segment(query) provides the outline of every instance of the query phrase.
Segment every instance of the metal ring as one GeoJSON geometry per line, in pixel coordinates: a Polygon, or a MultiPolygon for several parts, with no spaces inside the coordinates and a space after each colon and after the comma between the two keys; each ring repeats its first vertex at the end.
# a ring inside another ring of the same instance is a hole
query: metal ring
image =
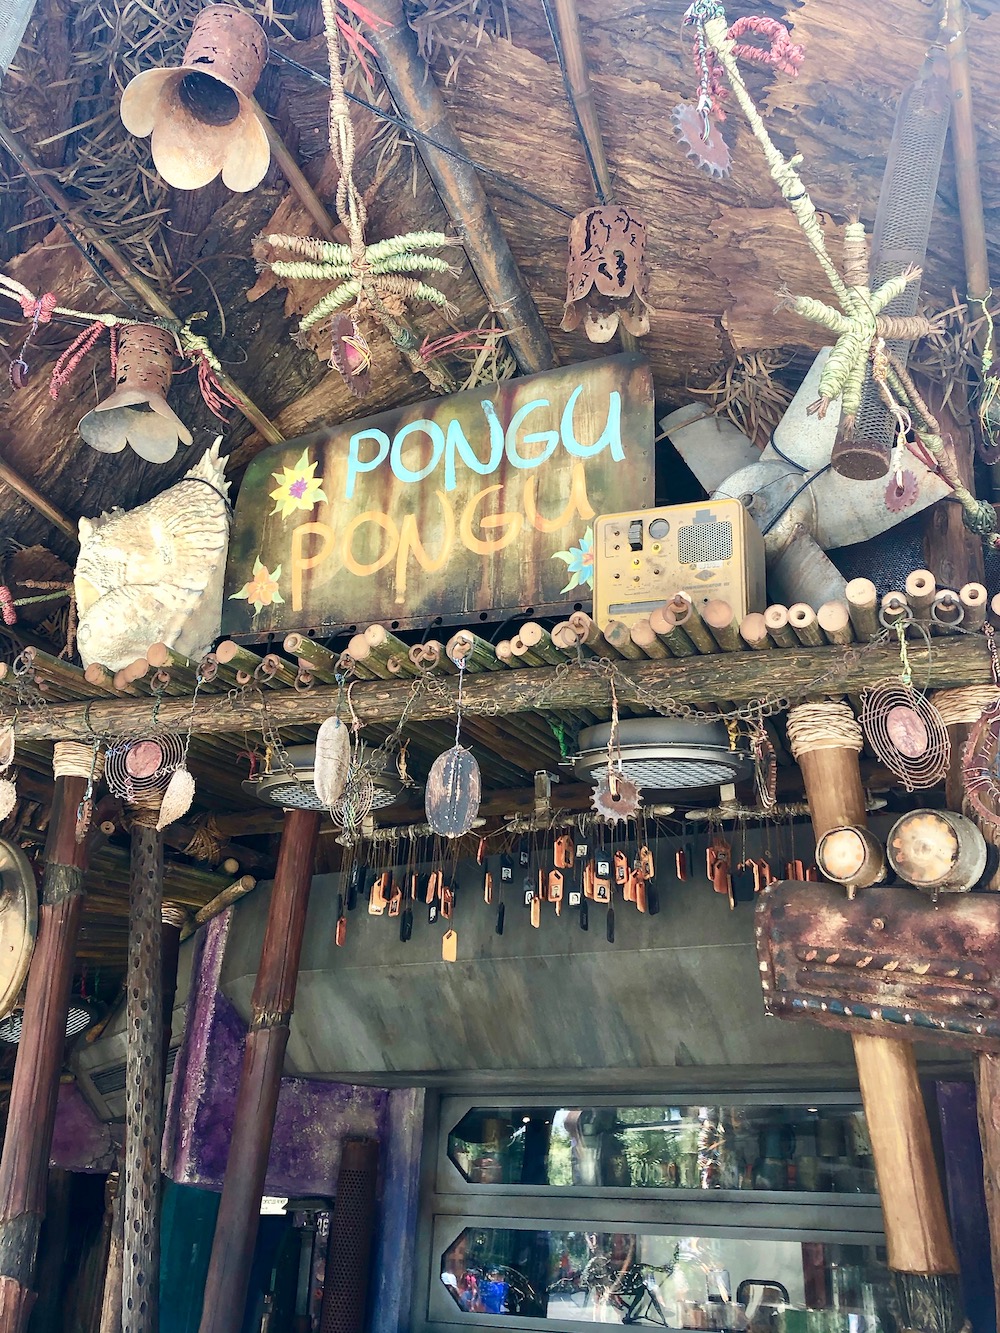
{"type": "Polygon", "coordinates": [[[912,609],[907,602],[900,614],[895,616],[891,619],[886,619],[886,608],[881,605],[878,613],[880,624],[887,629],[892,629],[901,624],[904,628],[913,622],[914,618],[912,609]]]}
{"type": "Polygon", "coordinates": [[[941,590],[935,597],[930,607],[930,618],[936,624],[948,627],[961,625],[965,618],[965,608],[958,597],[949,590],[941,590]],[[959,611],[956,619],[942,620],[937,613],[939,606],[947,605],[959,611]],[[952,597],[956,599],[952,602],[952,597]]]}

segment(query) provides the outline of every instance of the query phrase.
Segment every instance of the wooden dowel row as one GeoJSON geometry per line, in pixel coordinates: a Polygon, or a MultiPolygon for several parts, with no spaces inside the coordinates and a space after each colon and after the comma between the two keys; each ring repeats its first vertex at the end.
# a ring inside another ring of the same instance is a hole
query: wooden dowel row
{"type": "Polygon", "coordinates": [[[857,639],[862,642],[868,642],[879,634],[878,607],[877,591],[873,582],[865,578],[856,578],[846,584],[845,595],[853,628],[857,639]]]}

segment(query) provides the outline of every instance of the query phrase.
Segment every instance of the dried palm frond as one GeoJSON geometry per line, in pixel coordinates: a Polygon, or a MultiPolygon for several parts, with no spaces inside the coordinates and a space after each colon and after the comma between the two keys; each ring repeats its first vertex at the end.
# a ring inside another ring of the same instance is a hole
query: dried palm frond
{"type": "Polygon", "coordinates": [[[724,414],[757,445],[763,447],[783,415],[792,397],[792,390],[775,377],[776,373],[790,365],[791,358],[778,350],[764,350],[755,352],[738,352],[728,361],[715,368],[713,381],[703,389],[688,388],[689,392],[712,399],[712,409],[715,414],[724,414]]]}
{"type": "Polygon", "coordinates": [[[434,64],[440,55],[447,68],[445,84],[455,82],[462,59],[479,45],[485,34],[510,40],[510,19],[506,0],[410,0],[404,6],[409,25],[417,36],[420,53],[429,64],[434,64]]]}

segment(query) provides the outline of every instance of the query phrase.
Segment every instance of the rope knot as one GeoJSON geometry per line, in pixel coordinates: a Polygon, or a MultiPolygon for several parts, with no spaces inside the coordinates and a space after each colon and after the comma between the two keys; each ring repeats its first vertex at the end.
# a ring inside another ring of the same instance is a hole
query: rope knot
{"type": "Polygon", "coordinates": [[[963,523],[972,532],[982,537],[988,537],[997,530],[997,512],[993,505],[984,500],[974,500],[969,506],[963,506],[963,523]]]}
{"type": "Polygon", "coordinates": [[[58,297],[52,292],[46,292],[40,297],[36,298],[29,293],[18,297],[24,315],[32,320],[35,325],[49,323],[58,303],[58,297]]]}

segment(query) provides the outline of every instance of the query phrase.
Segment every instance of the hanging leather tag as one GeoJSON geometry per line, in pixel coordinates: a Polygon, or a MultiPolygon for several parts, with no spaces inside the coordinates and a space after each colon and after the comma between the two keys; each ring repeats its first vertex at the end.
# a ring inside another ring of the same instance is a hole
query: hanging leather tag
{"type": "Polygon", "coordinates": [[[594,900],[599,903],[610,903],[611,897],[611,886],[609,878],[602,878],[595,875],[594,888],[594,900]]]}
{"type": "Polygon", "coordinates": [[[412,909],[407,907],[400,917],[399,937],[401,942],[405,943],[409,941],[412,935],[413,915],[412,909]]]}
{"type": "Polygon", "coordinates": [[[582,897],[579,910],[579,926],[582,931],[589,931],[589,904],[587,898],[582,897]]]}
{"type": "Polygon", "coordinates": [[[481,866],[483,865],[486,857],[486,839],[481,837],[478,842],[476,858],[477,864],[481,866]]]}
{"type": "Polygon", "coordinates": [[[659,896],[658,892],[652,883],[648,883],[646,888],[647,906],[647,912],[649,916],[657,915],[660,909],[659,896]]]}
{"type": "Polygon", "coordinates": [[[633,898],[638,911],[644,915],[647,911],[647,887],[645,877],[636,873],[632,875],[632,881],[634,897],[633,898]]]}
{"type": "Polygon", "coordinates": [[[426,890],[426,902],[430,904],[436,901],[440,895],[443,882],[443,873],[439,870],[435,870],[429,875],[426,890]]]}
{"type": "Polygon", "coordinates": [[[548,878],[542,866],[537,868],[535,896],[544,901],[548,900],[548,878]]]}
{"type": "Polygon", "coordinates": [[[636,867],[645,879],[649,880],[653,878],[655,873],[654,861],[652,851],[646,844],[639,848],[636,867]]]}
{"type": "Polygon", "coordinates": [[[820,876],[818,868],[815,864],[811,864],[804,869],[804,879],[809,882],[820,882],[820,876]]]}
{"type": "Polygon", "coordinates": [[[505,916],[505,904],[501,901],[498,906],[495,927],[495,935],[502,936],[504,932],[505,916]]]}
{"type": "Polygon", "coordinates": [[[619,849],[615,851],[613,859],[614,875],[614,880],[617,886],[623,887],[627,885],[629,874],[629,860],[627,854],[624,850],[619,849]]]}
{"type": "Polygon", "coordinates": [[[492,872],[486,871],[484,875],[484,902],[489,905],[493,903],[494,897],[494,884],[492,872]]]}
{"type": "Polygon", "coordinates": [[[559,904],[563,900],[564,886],[564,878],[561,869],[553,869],[548,876],[548,901],[559,904]]]}
{"type": "Polygon", "coordinates": [[[606,936],[608,943],[614,944],[615,940],[615,913],[613,908],[609,906],[606,917],[606,936]]]}
{"type": "Polygon", "coordinates": [[[686,881],[688,876],[687,859],[684,848],[680,848],[675,853],[675,876],[680,881],[686,881]]]}
{"type": "Polygon", "coordinates": [[[435,924],[439,915],[439,906],[436,900],[428,904],[428,924],[435,924]]]}
{"type": "Polygon", "coordinates": [[[401,911],[402,907],[403,896],[402,889],[399,884],[394,882],[391,891],[388,906],[388,917],[398,917],[401,911]]]}
{"type": "Polygon", "coordinates": [[[453,929],[448,929],[442,937],[442,959],[446,962],[455,962],[457,958],[457,932],[453,929]]]}
{"type": "Polygon", "coordinates": [[[502,854],[500,860],[500,878],[501,884],[511,883],[513,879],[513,860],[506,854],[502,854]]]}
{"type": "Polygon", "coordinates": [[[450,919],[453,911],[454,895],[452,888],[448,886],[443,886],[441,892],[441,914],[444,919],[450,919]]]}
{"type": "Polygon", "coordinates": [[[533,928],[539,928],[541,919],[541,901],[538,897],[533,896],[531,901],[530,912],[530,923],[533,928]]]}
{"type": "Polygon", "coordinates": [[[587,860],[584,866],[583,877],[583,893],[585,898],[589,899],[593,899],[595,894],[595,868],[593,860],[587,860]]]}
{"type": "Polygon", "coordinates": [[[346,939],[347,921],[345,916],[341,916],[337,919],[335,931],[335,943],[338,947],[342,947],[345,943],[346,939]]]}
{"type": "Polygon", "coordinates": [[[372,883],[369,895],[368,910],[369,915],[383,915],[386,909],[389,872],[387,871],[379,875],[372,883]]]}
{"type": "Polygon", "coordinates": [[[562,869],[571,868],[574,864],[574,845],[572,837],[566,833],[556,838],[554,844],[554,862],[555,866],[562,869]]]}
{"type": "Polygon", "coordinates": [[[359,894],[363,892],[363,887],[366,876],[366,868],[358,861],[353,862],[348,878],[346,901],[346,911],[353,911],[357,904],[359,894]]]}

